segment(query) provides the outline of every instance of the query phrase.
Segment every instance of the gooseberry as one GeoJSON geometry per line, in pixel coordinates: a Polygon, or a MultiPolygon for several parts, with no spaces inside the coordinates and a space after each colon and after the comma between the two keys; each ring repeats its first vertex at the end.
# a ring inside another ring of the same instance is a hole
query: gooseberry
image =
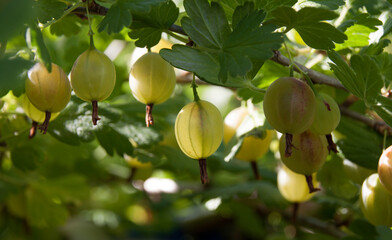
{"type": "MultiPolygon", "coordinates": [[[[312,193],[309,193],[308,185],[304,176],[300,174],[296,173],[292,171],[283,164],[282,167],[278,170],[277,183],[279,191],[285,199],[291,202],[295,202],[297,203],[306,201],[310,199],[313,195],[312,193]]],[[[316,173],[313,173],[312,180],[314,186],[317,186],[316,173]]]]}
{"type": "Polygon", "coordinates": [[[152,109],[155,104],[159,104],[164,102],[172,95],[176,81],[176,76],[173,67],[156,53],[149,52],[137,60],[133,66],[129,78],[129,83],[133,96],[140,102],[146,104],[146,123],[147,127],[153,124],[152,109]]]}
{"type": "Polygon", "coordinates": [[[263,108],[266,117],[271,126],[281,133],[285,134],[287,146],[286,145],[285,155],[290,156],[292,149],[292,134],[299,134],[310,128],[315,116],[316,108],[316,99],[314,94],[309,85],[302,81],[293,77],[284,77],[276,80],[269,86],[264,97],[263,108]]]}
{"type": "Polygon", "coordinates": [[[375,225],[383,225],[388,227],[392,227],[392,195],[384,187],[380,181],[379,176],[376,172],[370,176],[363,182],[361,191],[360,204],[361,209],[364,215],[369,222],[375,225]]]}
{"type": "Polygon", "coordinates": [[[328,153],[327,150],[327,144],[326,139],[322,136],[314,133],[308,130],[300,134],[293,134],[293,144],[295,147],[292,152],[291,156],[287,157],[285,154],[286,138],[282,136],[279,143],[279,150],[281,155],[281,159],[284,164],[291,170],[297,173],[305,175],[309,188],[310,192],[318,191],[314,187],[311,180],[312,178],[312,174],[320,169],[323,164],[324,163],[328,153]]]}
{"type": "Polygon", "coordinates": [[[328,143],[328,150],[333,150],[334,152],[338,152],[335,144],[332,139],[331,132],[336,129],[340,121],[340,116],[341,118],[339,107],[335,100],[327,94],[319,93],[316,99],[316,112],[314,120],[310,128],[314,133],[321,135],[326,135],[328,143]]]}
{"type": "Polygon", "coordinates": [[[257,167],[256,160],[264,155],[268,151],[270,142],[271,142],[273,132],[270,130],[265,130],[258,128],[262,123],[258,120],[256,111],[253,116],[249,113],[248,109],[244,107],[240,107],[233,110],[225,117],[224,122],[224,141],[226,145],[235,134],[238,138],[245,133],[246,135],[243,140],[243,142],[239,150],[236,154],[236,158],[240,160],[251,162],[256,178],[259,179],[260,177],[258,173],[257,167]],[[254,130],[249,133],[252,129],[254,130]]]}
{"type": "Polygon", "coordinates": [[[66,106],[70,99],[71,95],[71,87],[67,76],[63,70],[56,64],[52,63],[52,71],[49,73],[43,63],[36,63],[28,72],[28,78],[25,83],[26,94],[31,103],[39,110],[45,113],[45,119],[40,128],[44,134],[46,133],[50,119],[51,119],[51,114],[59,112],[66,106]]]}
{"type": "Polygon", "coordinates": [[[98,116],[98,101],[104,100],[110,96],[114,88],[116,80],[116,73],[114,65],[110,59],[103,53],[99,51],[94,47],[92,46],[84,52],[78,57],[73,65],[71,73],[71,84],[76,95],[84,101],[92,102],[93,109],[92,116],[92,121],[95,126],[100,119],[98,116]]]}
{"type": "Polygon", "coordinates": [[[218,109],[212,104],[203,100],[198,100],[188,104],[181,109],[177,116],[175,124],[175,134],[177,142],[180,148],[185,154],[191,158],[199,160],[201,178],[201,182],[204,183],[208,182],[208,177],[206,167],[206,158],[213,154],[217,150],[221,143],[223,136],[223,119],[218,109]]]}
{"type": "Polygon", "coordinates": [[[378,164],[378,172],[379,178],[384,187],[392,194],[392,146],[389,146],[386,150],[385,149],[380,157],[378,164]]]}

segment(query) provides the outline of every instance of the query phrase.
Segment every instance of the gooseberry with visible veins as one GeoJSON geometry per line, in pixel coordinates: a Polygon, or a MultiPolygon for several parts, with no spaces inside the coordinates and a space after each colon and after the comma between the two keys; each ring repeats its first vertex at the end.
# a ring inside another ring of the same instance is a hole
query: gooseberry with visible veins
{"type": "Polygon", "coordinates": [[[294,77],[284,77],[276,80],[269,86],[265,94],[263,104],[264,113],[271,126],[281,133],[285,134],[287,145],[285,149],[285,156],[290,156],[292,149],[292,134],[299,134],[309,129],[314,119],[316,111],[316,98],[310,86],[304,82],[294,77]]]}
{"type": "Polygon", "coordinates": [[[183,107],[177,116],[175,124],[175,134],[177,142],[181,150],[188,156],[199,161],[201,178],[201,182],[204,183],[208,182],[208,177],[206,167],[206,158],[213,154],[221,144],[223,136],[223,119],[218,109],[212,104],[203,100],[199,100],[190,103],[183,107]]]}
{"type": "Polygon", "coordinates": [[[58,65],[52,63],[51,72],[47,70],[43,63],[36,63],[28,72],[28,78],[25,83],[26,94],[32,104],[39,110],[45,113],[45,119],[40,128],[43,133],[46,133],[51,116],[52,113],[60,112],[69,102],[71,95],[71,86],[66,74],[58,65]]]}

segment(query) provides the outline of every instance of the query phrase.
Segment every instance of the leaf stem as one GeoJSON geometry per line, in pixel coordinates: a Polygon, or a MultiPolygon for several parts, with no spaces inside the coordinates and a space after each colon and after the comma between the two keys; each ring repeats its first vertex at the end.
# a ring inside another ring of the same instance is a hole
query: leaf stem
{"type": "Polygon", "coordinates": [[[255,86],[249,82],[248,86],[247,87],[251,90],[262,93],[266,93],[266,89],[262,89],[255,86]]]}
{"type": "Polygon", "coordinates": [[[81,2],[80,2],[68,8],[60,18],[56,19],[53,20],[48,22],[43,25],[43,28],[45,28],[59,21],[66,16],[72,12],[76,9],[85,5],[85,3],[81,2]]]}
{"type": "Polygon", "coordinates": [[[293,66],[295,63],[290,52],[286,43],[286,41],[283,41],[283,43],[288,55],[290,63],[289,67],[290,69],[290,77],[293,77],[294,75],[294,71],[293,66]]]}
{"type": "Polygon", "coordinates": [[[190,41],[186,38],[185,38],[173,33],[172,31],[167,30],[163,31],[170,36],[184,43],[188,43],[190,41]]]}
{"type": "Polygon", "coordinates": [[[285,41],[283,43],[288,54],[290,63],[289,67],[290,69],[290,77],[293,77],[294,69],[294,67],[304,76],[308,83],[308,84],[311,88],[315,94],[316,95],[317,95],[317,91],[315,89],[312,81],[306,72],[305,72],[300,68],[297,65],[293,59],[291,54],[285,41]]]}
{"type": "Polygon", "coordinates": [[[93,38],[94,33],[91,26],[91,18],[89,12],[89,0],[87,0],[85,3],[86,7],[86,11],[88,20],[89,27],[89,31],[88,35],[90,36],[90,48],[95,48],[93,38]]]}
{"type": "Polygon", "coordinates": [[[197,87],[198,87],[195,80],[195,75],[193,72],[193,77],[191,85],[192,89],[193,89],[194,101],[199,101],[200,99],[197,92],[197,87]]]}

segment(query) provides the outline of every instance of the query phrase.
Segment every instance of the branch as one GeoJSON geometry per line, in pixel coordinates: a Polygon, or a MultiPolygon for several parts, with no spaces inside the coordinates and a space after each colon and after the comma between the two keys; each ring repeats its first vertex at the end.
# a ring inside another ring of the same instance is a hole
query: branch
{"type": "Polygon", "coordinates": [[[357,112],[351,110],[343,106],[339,106],[341,113],[341,114],[361,122],[372,128],[381,134],[384,134],[386,130],[388,136],[392,135],[392,128],[383,121],[369,118],[357,112]]]}
{"type": "MultiPolygon", "coordinates": [[[[310,78],[312,79],[312,81],[316,83],[323,84],[335,87],[347,91],[347,89],[336,79],[327,75],[321,73],[308,68],[298,63],[294,63],[304,72],[307,73],[310,78]]],[[[279,52],[281,51],[274,51],[274,55],[270,60],[274,61],[284,66],[288,66],[291,64],[290,63],[289,59],[284,56],[279,52]]],[[[294,66],[294,70],[300,73],[299,69],[294,66]]]]}

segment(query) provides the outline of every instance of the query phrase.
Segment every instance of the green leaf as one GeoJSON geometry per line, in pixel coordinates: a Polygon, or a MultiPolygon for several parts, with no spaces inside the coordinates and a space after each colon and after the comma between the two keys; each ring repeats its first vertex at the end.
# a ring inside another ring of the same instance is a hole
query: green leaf
{"type": "Polygon", "coordinates": [[[214,2],[218,2],[223,8],[225,12],[228,17],[231,17],[235,11],[236,8],[245,4],[250,2],[254,4],[256,9],[262,9],[266,12],[269,12],[274,9],[280,6],[288,6],[290,7],[294,5],[297,1],[297,0],[263,0],[262,1],[258,0],[224,0],[226,1],[218,0],[213,0],[214,2]]]}
{"type": "Polygon", "coordinates": [[[132,30],[128,35],[133,39],[138,39],[135,43],[136,46],[141,47],[146,47],[150,48],[157,44],[161,38],[162,32],[168,29],[177,19],[179,14],[179,10],[176,6],[172,1],[168,1],[152,7],[149,14],[134,14],[134,21],[130,27],[132,30]]]}
{"type": "Polygon", "coordinates": [[[67,209],[62,205],[54,201],[53,197],[50,196],[35,187],[30,187],[26,190],[27,202],[27,220],[30,225],[41,228],[54,227],[60,226],[65,223],[69,215],[67,209]]]}
{"type": "Polygon", "coordinates": [[[243,135],[239,137],[233,136],[230,140],[225,146],[225,159],[224,157],[225,162],[232,160],[239,151],[243,143],[245,136],[246,135],[243,135]]]}
{"type": "Polygon", "coordinates": [[[35,25],[31,25],[30,31],[31,33],[32,46],[36,48],[37,48],[37,52],[39,57],[44,63],[49,72],[51,72],[51,68],[52,68],[51,64],[52,62],[51,57],[49,51],[46,46],[44,41],[42,33],[40,29],[37,25],[33,24],[35,25]]]}
{"type": "Polygon", "coordinates": [[[355,219],[349,226],[349,229],[358,236],[362,238],[360,239],[373,240],[378,239],[378,234],[374,225],[371,224],[367,221],[359,219],[355,219]]]}
{"type": "Polygon", "coordinates": [[[68,175],[56,178],[40,183],[39,188],[47,193],[57,197],[66,202],[74,202],[79,203],[89,197],[89,187],[86,182],[85,176],[74,174],[70,174],[72,175],[68,175]]]}
{"type": "Polygon", "coordinates": [[[293,9],[289,7],[284,6],[276,9],[271,12],[272,22],[280,26],[286,26],[286,31],[295,28],[306,44],[313,48],[326,50],[334,48],[334,43],[343,43],[347,39],[346,35],[331,25],[320,21],[335,19],[338,15],[332,11],[324,8],[317,8],[307,7],[303,8],[297,12],[293,9]]]}
{"type": "Polygon", "coordinates": [[[233,86],[232,80],[239,83],[233,84],[237,86],[249,86],[249,82],[241,83],[241,79],[245,77],[246,73],[252,70],[253,62],[259,64],[272,56],[272,50],[280,48],[282,40],[281,35],[277,33],[272,32],[276,29],[271,25],[260,25],[265,16],[263,12],[254,10],[240,20],[236,18],[237,25],[231,33],[231,31],[222,8],[219,4],[212,2],[210,6],[206,0],[185,0],[184,5],[189,17],[183,17],[182,22],[184,30],[196,44],[196,49],[181,47],[177,47],[172,50],[162,50],[161,55],[175,66],[182,69],[195,72],[202,80],[218,85],[233,86]],[[211,64],[208,68],[206,61],[211,64]],[[203,65],[202,69],[199,67],[203,65]]]}
{"type": "Polygon", "coordinates": [[[227,37],[230,33],[230,28],[223,10],[221,6],[218,3],[212,2],[211,5],[205,0],[184,0],[184,6],[189,17],[184,17],[181,22],[184,30],[193,41],[199,46],[207,48],[215,49],[219,49],[223,47],[223,42],[227,37]]]}
{"type": "Polygon", "coordinates": [[[378,115],[390,126],[392,126],[392,99],[384,97],[380,95],[378,96],[377,97],[377,103],[371,107],[373,108],[371,109],[375,110],[378,115]]]}
{"type": "Polygon", "coordinates": [[[63,142],[72,145],[78,145],[82,142],[89,142],[95,139],[95,134],[92,132],[98,128],[105,128],[104,124],[109,124],[110,122],[114,122],[118,121],[120,117],[120,113],[116,109],[108,107],[105,103],[99,103],[99,115],[101,119],[96,127],[94,127],[91,121],[92,108],[90,103],[85,102],[81,100],[74,96],[72,96],[70,101],[65,109],[61,112],[60,116],[53,121],[49,125],[48,132],[54,137],[63,142]]]}
{"type": "Polygon", "coordinates": [[[339,8],[341,6],[345,4],[345,1],[343,0],[310,0],[310,1],[327,7],[331,10],[335,10],[339,8]]]}
{"type": "Polygon", "coordinates": [[[128,139],[127,137],[115,130],[109,125],[108,127],[108,125],[103,128],[98,129],[98,130],[94,132],[100,144],[106,151],[108,155],[113,156],[115,150],[119,156],[123,156],[123,154],[126,154],[131,156],[133,153],[133,147],[131,143],[128,139]]]}
{"type": "Polygon", "coordinates": [[[162,49],[159,54],[167,61],[176,67],[188,71],[193,72],[201,79],[211,84],[224,86],[231,87],[247,87],[248,82],[247,82],[242,78],[238,77],[234,78],[230,76],[226,83],[224,84],[218,79],[218,75],[220,70],[220,66],[218,60],[211,55],[206,52],[203,52],[197,49],[182,45],[176,45],[173,45],[171,50],[167,49],[162,49]]]}
{"type": "Polygon", "coordinates": [[[387,21],[385,23],[383,27],[383,35],[380,37],[382,38],[386,36],[392,32],[392,19],[390,16],[387,21]]]}
{"type": "Polygon", "coordinates": [[[160,3],[165,2],[165,0],[117,0],[109,9],[106,15],[103,19],[98,26],[98,31],[100,32],[106,29],[109,34],[113,33],[117,33],[121,31],[125,27],[130,26],[133,20],[133,14],[137,13],[142,14],[146,14],[151,11],[151,7],[160,3]]]}
{"type": "Polygon", "coordinates": [[[232,201],[223,204],[219,207],[218,212],[223,212],[228,210],[225,209],[229,209],[235,220],[235,224],[245,235],[255,239],[262,239],[266,234],[266,230],[264,224],[262,220],[254,210],[252,207],[240,202],[232,201]]]}
{"type": "Polygon", "coordinates": [[[67,6],[64,2],[56,0],[38,0],[34,1],[34,9],[36,9],[39,22],[44,23],[45,23],[52,20],[53,19],[59,19],[63,14],[67,6]]]}
{"type": "Polygon", "coordinates": [[[327,161],[325,163],[322,167],[317,174],[317,179],[325,189],[333,193],[338,198],[350,199],[354,198],[357,194],[358,190],[354,183],[349,180],[344,170],[343,164],[343,160],[335,154],[332,153],[331,158],[327,161]]]}
{"type": "Polygon", "coordinates": [[[346,158],[355,163],[363,167],[375,170],[377,170],[379,158],[382,152],[382,137],[377,134],[373,130],[369,129],[355,121],[347,118],[346,117],[342,117],[337,129],[340,133],[344,135],[345,137],[339,140],[337,144],[346,158]]]}
{"type": "Polygon", "coordinates": [[[32,170],[36,169],[38,164],[43,161],[43,156],[41,152],[36,148],[32,146],[20,146],[13,149],[12,148],[11,155],[11,159],[14,166],[19,169],[25,171],[32,170]]]}
{"type": "Polygon", "coordinates": [[[20,57],[17,57],[7,54],[0,57],[0,97],[5,95],[11,90],[24,89],[25,81],[27,77],[27,70],[33,66],[34,62],[26,60],[20,57]]]}
{"type": "Polygon", "coordinates": [[[24,33],[27,25],[26,24],[32,22],[36,16],[35,11],[36,10],[32,8],[35,1],[27,0],[22,0],[18,1],[2,1],[0,9],[0,42],[5,42],[13,37],[24,33]]]}
{"type": "Polygon", "coordinates": [[[349,27],[345,32],[348,38],[348,40],[341,44],[337,44],[334,50],[337,51],[348,48],[362,47],[370,45],[369,44],[369,34],[375,31],[368,27],[363,25],[356,24],[354,25],[349,27]]]}
{"type": "Polygon", "coordinates": [[[383,87],[383,83],[378,66],[374,60],[370,56],[365,56],[355,55],[350,58],[351,67],[335,52],[328,52],[328,56],[334,63],[330,63],[330,67],[334,72],[337,77],[347,89],[357,96],[364,100],[367,105],[372,105],[380,92],[381,88],[383,87]]]}
{"type": "Polygon", "coordinates": [[[132,22],[132,16],[129,8],[127,8],[125,4],[124,5],[121,1],[117,1],[116,3],[111,6],[106,15],[102,20],[98,26],[98,31],[100,32],[106,29],[108,30],[106,30],[109,34],[113,33],[117,33],[120,32],[123,28],[129,26],[132,22]]]}
{"type": "Polygon", "coordinates": [[[59,36],[66,35],[64,36],[70,37],[79,33],[81,29],[82,23],[80,18],[74,15],[69,15],[50,25],[50,33],[59,36]]]}
{"type": "Polygon", "coordinates": [[[146,13],[150,11],[151,7],[155,6],[155,5],[167,2],[167,0],[118,0],[116,1],[121,1],[127,7],[131,10],[132,14],[137,13],[146,13]]]}
{"type": "MultiPolygon", "coordinates": [[[[361,49],[360,54],[363,55],[378,55],[382,54],[384,50],[391,42],[389,39],[381,39],[378,43],[374,43],[370,45],[367,47],[361,49]]],[[[378,60],[376,59],[375,59],[376,61],[378,60]]],[[[383,75],[385,74],[380,74],[383,75]]]]}
{"type": "Polygon", "coordinates": [[[150,146],[157,143],[162,140],[161,136],[157,131],[152,128],[146,127],[144,122],[135,122],[134,120],[132,124],[129,123],[132,121],[127,121],[127,119],[123,119],[123,120],[119,122],[114,125],[112,125],[113,129],[120,133],[126,137],[133,140],[139,147],[145,147],[150,146]]]}
{"type": "Polygon", "coordinates": [[[199,167],[197,161],[186,156],[179,148],[175,148],[166,146],[157,146],[156,152],[157,151],[161,153],[165,156],[167,160],[165,163],[166,164],[170,167],[170,169],[180,174],[188,174],[194,177],[198,177],[200,173],[199,172],[199,167]]]}
{"type": "MultiPolygon", "coordinates": [[[[377,63],[379,67],[380,73],[383,78],[383,79],[385,86],[389,86],[392,82],[392,54],[386,53],[388,52],[384,52],[372,58],[377,62],[377,63]]],[[[386,40],[388,39],[384,39],[382,40],[386,40]]]]}

